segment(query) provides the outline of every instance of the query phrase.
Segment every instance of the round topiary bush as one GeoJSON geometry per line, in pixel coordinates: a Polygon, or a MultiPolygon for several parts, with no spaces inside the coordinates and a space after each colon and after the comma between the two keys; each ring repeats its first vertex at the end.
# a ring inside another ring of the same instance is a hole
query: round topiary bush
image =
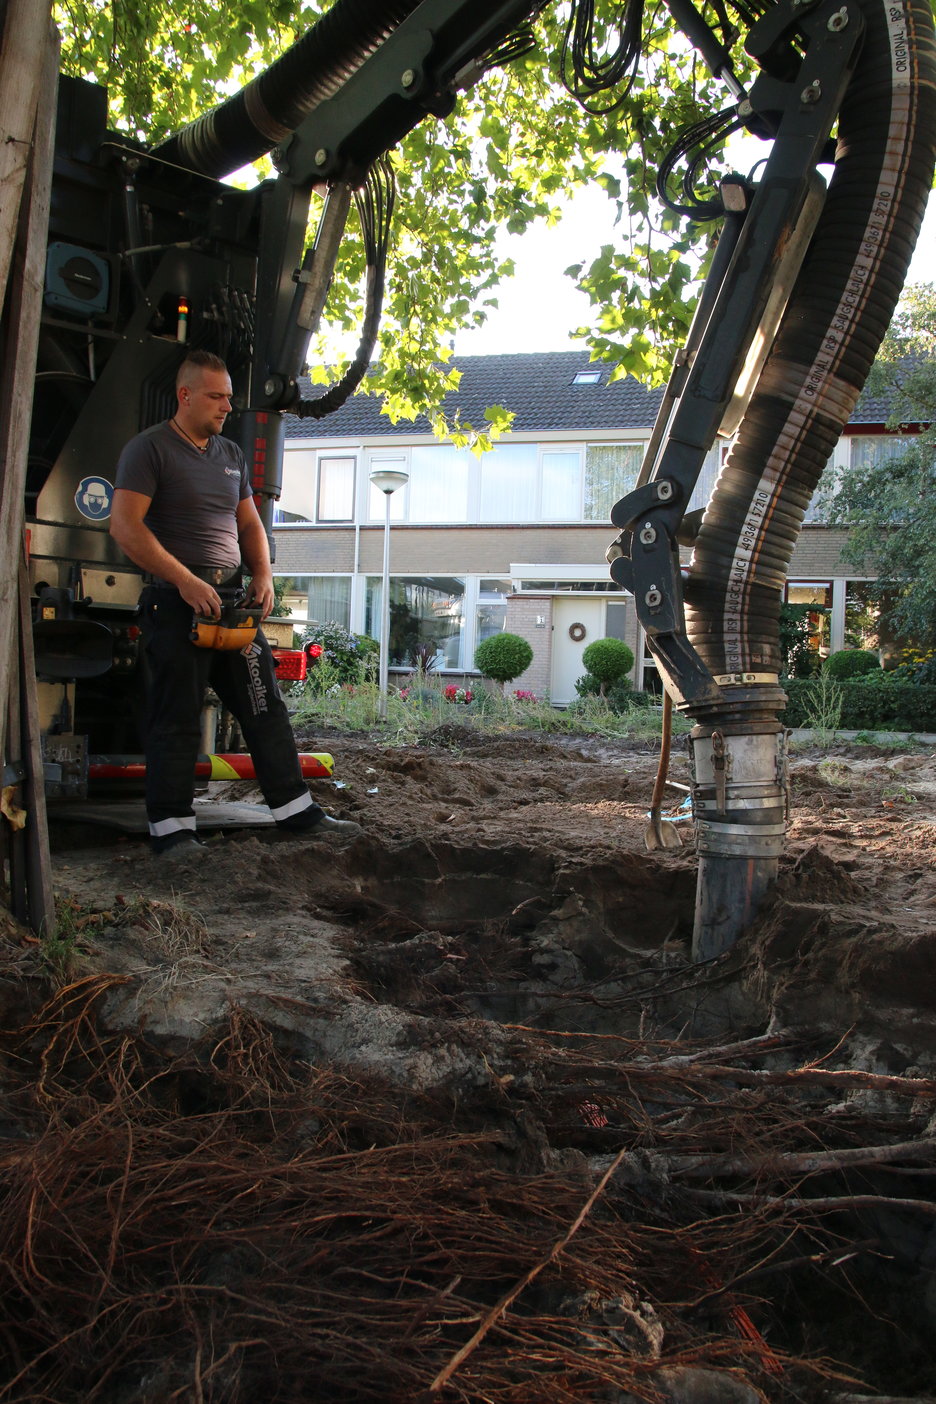
{"type": "Polygon", "coordinates": [[[838,680],[853,678],[880,670],[880,664],[877,653],[863,649],[851,648],[841,650],[830,655],[823,666],[823,673],[832,678],[838,680]]]}
{"type": "Polygon", "coordinates": [[[604,697],[607,687],[625,678],[633,667],[634,657],[632,649],[623,641],[613,638],[604,638],[592,642],[583,651],[582,660],[589,674],[598,679],[600,686],[600,694],[604,697]]]}
{"type": "Polygon", "coordinates": [[[481,642],[475,651],[474,664],[484,677],[492,679],[503,687],[504,683],[512,681],[528,668],[533,658],[533,650],[529,643],[519,635],[504,632],[493,635],[481,642]]]}

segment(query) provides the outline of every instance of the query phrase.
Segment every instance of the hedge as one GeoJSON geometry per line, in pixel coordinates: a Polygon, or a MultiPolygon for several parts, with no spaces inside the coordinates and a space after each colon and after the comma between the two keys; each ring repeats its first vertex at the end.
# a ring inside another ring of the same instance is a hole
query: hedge
{"type": "MultiPolygon", "coordinates": [[[[840,729],[878,731],[936,732],[936,685],[850,679],[835,684],[842,694],[841,718],[838,724],[840,729]]],[[[781,684],[788,697],[788,705],[781,717],[786,726],[793,728],[809,727],[814,714],[817,683],[816,679],[782,679],[781,684]]]]}

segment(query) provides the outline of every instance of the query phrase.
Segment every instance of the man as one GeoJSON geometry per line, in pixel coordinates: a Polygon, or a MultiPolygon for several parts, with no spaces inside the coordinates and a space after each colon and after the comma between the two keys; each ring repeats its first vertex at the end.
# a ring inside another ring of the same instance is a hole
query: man
{"type": "Polygon", "coordinates": [[[147,686],[146,797],[151,844],[155,852],[181,857],[200,850],[193,805],[195,764],[200,744],[202,702],[208,683],[239,724],[267,803],[279,828],[341,838],[360,832],[360,825],[330,817],[313,801],[301,774],[292,727],[277,684],[271,649],[261,633],[244,647],[227,650],[200,647],[190,640],[194,615],[218,621],[223,606],[237,599],[242,565],[251,576],[248,603],[265,619],[275,603],[267,536],[254,503],[246,464],[240,448],[220,434],[231,407],[232,384],[224,363],[210,352],[190,351],[176,376],[177,408],[173,417],[136,436],[125,448],[118,463],[110,532],[124,552],[142,570],[146,584],[141,600],[147,686]]]}

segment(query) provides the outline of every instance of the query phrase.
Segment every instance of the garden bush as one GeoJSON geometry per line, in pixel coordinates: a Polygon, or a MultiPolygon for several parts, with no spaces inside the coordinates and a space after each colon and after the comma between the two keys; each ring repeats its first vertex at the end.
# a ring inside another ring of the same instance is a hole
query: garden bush
{"type": "Polygon", "coordinates": [[[839,682],[881,670],[881,665],[877,654],[869,650],[854,648],[849,648],[832,653],[823,663],[823,672],[839,682]]]}
{"type": "MultiPolygon", "coordinates": [[[[879,681],[860,678],[845,680],[838,684],[842,695],[842,708],[838,726],[846,730],[929,732],[936,731],[936,684],[922,684],[895,682],[882,685],[879,681]]],[[[795,728],[811,726],[815,708],[815,682],[810,679],[785,679],[782,685],[788,697],[788,705],[782,718],[786,726],[795,728]]]]}
{"type": "Polygon", "coordinates": [[[321,678],[328,681],[329,685],[361,682],[366,675],[368,659],[379,651],[379,643],[365,635],[358,636],[351,633],[336,621],[310,624],[301,637],[302,644],[318,644],[322,651],[318,656],[318,662],[310,669],[308,681],[316,687],[316,668],[321,667],[321,678]]]}
{"type": "Polygon", "coordinates": [[[579,697],[602,696],[610,709],[616,713],[621,714],[635,708],[649,708],[655,700],[652,695],[634,690],[625,678],[603,689],[600,679],[591,673],[587,673],[577,679],[574,685],[579,697]]]}
{"type": "Polygon", "coordinates": [[[512,681],[528,668],[533,659],[533,649],[525,639],[512,633],[502,632],[491,636],[479,643],[474,656],[474,665],[484,677],[496,681],[503,687],[504,683],[512,681]]]}
{"type": "Polygon", "coordinates": [[[633,667],[634,655],[630,647],[621,640],[614,638],[603,638],[594,641],[583,650],[582,661],[588,674],[598,679],[601,686],[601,695],[605,695],[607,688],[625,679],[633,667]]]}

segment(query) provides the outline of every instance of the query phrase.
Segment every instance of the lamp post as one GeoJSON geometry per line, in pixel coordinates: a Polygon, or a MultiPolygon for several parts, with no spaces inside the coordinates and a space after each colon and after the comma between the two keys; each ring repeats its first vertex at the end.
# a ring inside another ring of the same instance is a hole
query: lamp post
{"type": "Polygon", "coordinates": [[[389,560],[391,509],[391,496],[398,489],[406,485],[409,475],[402,470],[377,469],[368,476],[371,484],[385,494],[385,513],[380,631],[379,674],[379,714],[381,718],[386,718],[388,685],[390,608],[389,591],[389,560]]]}

